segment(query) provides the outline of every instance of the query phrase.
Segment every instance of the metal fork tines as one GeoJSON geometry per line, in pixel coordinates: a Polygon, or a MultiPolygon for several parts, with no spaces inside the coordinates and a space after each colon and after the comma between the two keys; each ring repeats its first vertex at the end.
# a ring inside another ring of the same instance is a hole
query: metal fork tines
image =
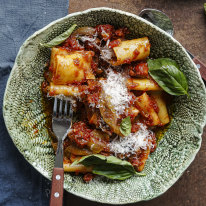
{"type": "Polygon", "coordinates": [[[56,136],[58,141],[58,145],[56,154],[55,167],[63,167],[63,142],[67,135],[68,131],[70,128],[72,124],[72,120],[73,112],[71,103],[67,100],[61,99],[57,99],[59,98],[55,97],[54,102],[53,112],[52,125],[53,132],[54,132],[56,136]]]}

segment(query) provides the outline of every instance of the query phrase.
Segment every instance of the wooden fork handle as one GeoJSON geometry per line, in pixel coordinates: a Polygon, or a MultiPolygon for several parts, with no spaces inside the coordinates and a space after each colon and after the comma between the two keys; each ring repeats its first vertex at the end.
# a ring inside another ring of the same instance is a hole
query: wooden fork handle
{"type": "Polygon", "coordinates": [[[193,60],[196,65],[198,68],[200,72],[201,76],[204,81],[206,81],[206,65],[205,65],[196,57],[194,57],[193,60]]]}
{"type": "Polygon", "coordinates": [[[50,206],[62,206],[63,204],[63,192],[64,176],[64,169],[62,168],[55,168],[53,169],[52,182],[51,190],[50,201],[50,206]]]}

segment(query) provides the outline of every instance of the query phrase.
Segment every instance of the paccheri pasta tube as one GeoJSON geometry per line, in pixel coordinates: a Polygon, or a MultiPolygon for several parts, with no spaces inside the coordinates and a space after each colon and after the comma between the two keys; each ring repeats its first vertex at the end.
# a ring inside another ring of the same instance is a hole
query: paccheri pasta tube
{"type": "Polygon", "coordinates": [[[122,41],[119,46],[113,47],[113,49],[117,59],[117,61],[112,61],[112,64],[116,66],[119,65],[132,62],[132,61],[143,60],[149,56],[150,52],[150,45],[149,41],[147,37],[145,37],[137,39],[122,41]]]}

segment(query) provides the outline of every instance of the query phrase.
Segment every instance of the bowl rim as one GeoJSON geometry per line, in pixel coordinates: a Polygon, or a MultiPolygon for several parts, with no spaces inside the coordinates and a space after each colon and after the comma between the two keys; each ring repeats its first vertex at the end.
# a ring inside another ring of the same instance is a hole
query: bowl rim
{"type": "MultiPolygon", "coordinates": [[[[199,79],[204,89],[204,90],[206,94],[206,89],[200,74],[199,70],[196,65],[192,60],[186,50],[174,37],[170,35],[166,32],[148,21],[142,18],[135,14],[121,10],[107,7],[98,7],[72,13],[53,21],[47,25],[33,33],[33,34],[26,39],[19,49],[15,61],[8,79],[7,82],[4,94],[3,101],[3,116],[6,127],[10,137],[12,140],[15,146],[29,164],[42,175],[49,180],[51,180],[44,172],[30,162],[28,160],[19,149],[16,145],[13,139],[10,129],[8,128],[8,124],[7,119],[5,116],[6,111],[5,107],[6,101],[6,96],[9,86],[12,77],[15,71],[15,67],[17,67],[17,57],[21,54],[22,50],[27,44],[30,40],[50,27],[63,20],[69,18],[92,12],[99,11],[109,11],[118,13],[124,15],[130,16],[143,22],[156,30],[157,30],[162,33],[169,38],[173,40],[172,41],[180,46],[184,53],[190,61],[191,64],[196,68],[199,79]]],[[[176,183],[185,171],[194,160],[197,154],[200,149],[202,141],[202,137],[203,129],[206,123],[206,112],[204,115],[204,119],[201,123],[200,125],[200,129],[198,132],[199,142],[199,146],[195,151],[188,161],[187,160],[186,164],[182,164],[181,171],[177,172],[179,173],[176,178],[174,178],[168,182],[170,186],[164,187],[163,187],[161,192],[158,193],[158,195],[149,198],[144,200],[140,200],[134,201],[136,200],[125,202],[120,202],[122,203],[117,202],[113,203],[106,201],[103,202],[94,198],[88,197],[86,195],[80,194],[77,192],[70,191],[64,187],[65,190],[70,193],[78,197],[80,197],[86,199],[90,201],[115,205],[119,205],[135,203],[143,201],[148,201],[160,196],[176,183]]]]}

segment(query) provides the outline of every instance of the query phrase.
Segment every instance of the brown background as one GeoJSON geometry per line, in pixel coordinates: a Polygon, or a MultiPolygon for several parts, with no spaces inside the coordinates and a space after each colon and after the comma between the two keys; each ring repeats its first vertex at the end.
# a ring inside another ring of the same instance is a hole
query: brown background
{"type": "MultiPolygon", "coordinates": [[[[193,54],[201,59],[202,62],[206,64],[206,16],[203,9],[203,4],[206,0],[130,0],[98,0],[94,1],[90,0],[69,0],[69,13],[80,11],[93,7],[107,7],[119,9],[137,14],[144,8],[155,8],[164,11],[171,19],[173,23],[175,31],[174,37],[187,49],[193,54]]],[[[203,140],[200,152],[197,154],[196,158],[190,167],[185,172],[179,180],[165,193],[161,196],[148,202],[142,202],[134,204],[129,204],[132,206],[194,206],[206,206],[206,139],[206,127],[202,136],[203,140]]],[[[64,205],[77,206],[77,205],[92,206],[101,206],[106,204],[95,203],[75,196],[65,192],[64,205]]]]}

